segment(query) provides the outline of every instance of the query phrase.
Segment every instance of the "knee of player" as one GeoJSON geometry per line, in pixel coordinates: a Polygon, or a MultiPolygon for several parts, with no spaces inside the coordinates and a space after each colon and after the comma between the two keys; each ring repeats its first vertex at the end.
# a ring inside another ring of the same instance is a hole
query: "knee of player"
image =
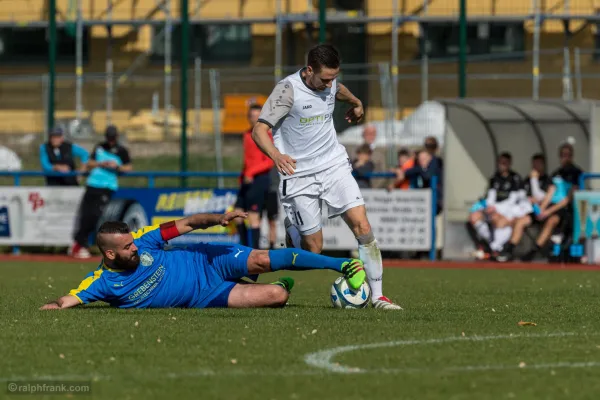
{"type": "Polygon", "coordinates": [[[259,271],[263,272],[267,272],[270,266],[270,262],[269,251],[265,250],[257,250],[252,250],[248,259],[248,268],[254,272],[259,271]]]}
{"type": "Polygon", "coordinates": [[[474,212],[469,215],[469,221],[471,224],[475,224],[477,222],[482,219],[483,216],[481,212],[474,212]]]}
{"type": "Polygon", "coordinates": [[[278,285],[271,285],[269,293],[270,302],[272,307],[284,307],[287,303],[289,296],[288,291],[282,287],[278,285]]]}

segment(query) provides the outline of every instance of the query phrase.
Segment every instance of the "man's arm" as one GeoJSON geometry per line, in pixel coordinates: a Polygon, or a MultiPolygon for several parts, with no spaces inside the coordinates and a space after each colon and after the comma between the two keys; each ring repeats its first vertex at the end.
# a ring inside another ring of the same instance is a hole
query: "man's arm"
{"type": "Polygon", "coordinates": [[[121,173],[126,172],[130,172],[134,169],[133,168],[130,156],[128,150],[123,147],[121,147],[121,151],[119,155],[121,159],[122,163],[122,165],[116,167],[117,172],[121,173]]]}
{"type": "Polygon", "coordinates": [[[362,102],[355,96],[354,96],[346,86],[341,83],[338,82],[337,85],[336,99],[340,101],[348,103],[352,105],[357,106],[359,105],[362,106],[362,102]]]}
{"type": "Polygon", "coordinates": [[[269,158],[265,158],[261,150],[257,151],[257,146],[251,137],[251,135],[244,134],[243,144],[244,152],[244,163],[246,167],[245,174],[245,178],[252,180],[257,175],[269,171],[273,166],[273,161],[269,158]]]}
{"type": "Polygon", "coordinates": [[[51,164],[47,153],[45,147],[44,149],[45,144],[40,145],[40,163],[44,172],[55,172],[53,171],[62,172],[69,172],[69,167],[64,164],[57,164],[55,165],[51,164]]]}
{"type": "Polygon", "coordinates": [[[102,166],[96,160],[96,154],[98,147],[98,145],[96,145],[90,154],[90,156],[86,164],[86,166],[88,170],[92,170],[94,168],[102,166]]]}
{"type": "Polygon", "coordinates": [[[50,162],[49,158],[45,149],[45,144],[42,144],[39,149],[40,153],[40,163],[44,172],[49,172],[54,171],[53,165],[50,162]]]}
{"type": "Polygon", "coordinates": [[[161,227],[161,232],[163,239],[168,240],[173,238],[190,232],[199,229],[206,229],[215,225],[227,226],[231,222],[238,218],[246,219],[248,215],[246,212],[234,211],[223,214],[195,214],[182,219],[163,224],[161,227]],[[168,239],[164,237],[167,235],[168,239]]]}
{"type": "Polygon", "coordinates": [[[541,203],[540,208],[542,211],[546,209],[550,203],[551,200],[554,195],[556,188],[554,185],[550,185],[547,192],[545,197],[541,203]]]}
{"type": "Polygon", "coordinates": [[[292,175],[296,166],[296,161],[286,154],[281,154],[274,144],[269,134],[269,130],[278,124],[282,119],[286,117],[293,105],[294,97],[292,84],[286,81],[281,81],[276,86],[264,105],[257,123],[253,129],[252,138],[263,153],[273,160],[279,172],[285,175],[292,175]]]}
{"type": "Polygon", "coordinates": [[[340,83],[337,83],[336,99],[340,101],[348,103],[352,105],[352,107],[346,114],[346,120],[350,123],[355,122],[357,123],[361,121],[364,116],[364,111],[362,103],[356,96],[354,96],[346,86],[340,83]]]}
{"type": "Polygon", "coordinates": [[[61,297],[56,300],[47,303],[40,308],[40,310],[47,310],[62,309],[71,308],[81,304],[79,300],[74,296],[70,295],[66,295],[61,297]]]}

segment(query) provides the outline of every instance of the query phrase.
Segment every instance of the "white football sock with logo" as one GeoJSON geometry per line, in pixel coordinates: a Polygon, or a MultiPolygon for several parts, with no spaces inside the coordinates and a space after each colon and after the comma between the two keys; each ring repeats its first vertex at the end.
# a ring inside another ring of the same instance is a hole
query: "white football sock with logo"
{"type": "Polygon", "coordinates": [[[382,277],[383,273],[382,256],[377,242],[374,238],[370,243],[364,244],[359,244],[358,248],[359,254],[359,258],[363,261],[368,282],[371,289],[371,298],[375,300],[382,296],[383,296],[382,287],[382,277]]]}

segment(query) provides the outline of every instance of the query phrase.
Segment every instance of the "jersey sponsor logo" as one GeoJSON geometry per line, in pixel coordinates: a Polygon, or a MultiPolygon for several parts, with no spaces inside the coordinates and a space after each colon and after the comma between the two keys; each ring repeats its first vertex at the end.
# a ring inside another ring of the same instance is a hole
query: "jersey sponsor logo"
{"type": "Polygon", "coordinates": [[[165,269],[161,264],[158,269],[154,272],[152,276],[144,282],[141,286],[136,289],[134,293],[128,296],[128,300],[132,301],[137,304],[147,297],[159,284],[164,276],[165,272],[165,269]]]}
{"type": "Polygon", "coordinates": [[[303,110],[307,109],[311,109],[312,107],[312,105],[305,105],[304,107],[303,105],[303,110]]]}
{"type": "Polygon", "coordinates": [[[305,126],[309,126],[313,125],[322,124],[330,120],[332,116],[331,112],[328,114],[321,115],[310,117],[301,117],[300,120],[300,126],[304,127],[305,126]]]}
{"type": "Polygon", "coordinates": [[[154,261],[154,258],[147,252],[143,252],[141,256],[140,257],[140,261],[143,266],[147,267],[152,265],[154,261]]]}

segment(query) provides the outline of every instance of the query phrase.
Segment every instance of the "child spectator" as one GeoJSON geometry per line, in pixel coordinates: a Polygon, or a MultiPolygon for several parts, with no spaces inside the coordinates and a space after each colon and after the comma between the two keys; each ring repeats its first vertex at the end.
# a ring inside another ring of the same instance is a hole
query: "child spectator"
{"type": "Polygon", "coordinates": [[[360,188],[371,188],[371,179],[367,176],[375,170],[374,162],[371,160],[372,152],[371,147],[367,144],[362,144],[357,150],[357,157],[352,163],[353,171],[356,180],[360,188]]]}

